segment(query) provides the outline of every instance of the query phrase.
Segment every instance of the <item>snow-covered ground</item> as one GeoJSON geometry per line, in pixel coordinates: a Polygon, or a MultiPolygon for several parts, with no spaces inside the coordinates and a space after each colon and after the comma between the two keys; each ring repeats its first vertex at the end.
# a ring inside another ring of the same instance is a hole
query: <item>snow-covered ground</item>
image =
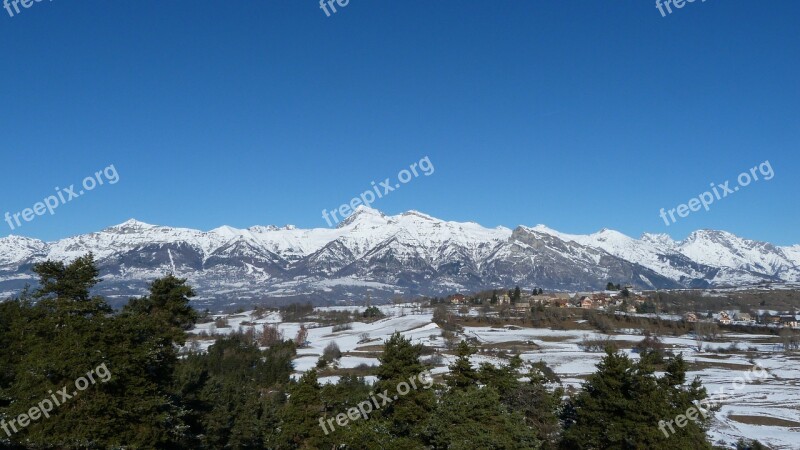
{"type": "MultiPolygon", "coordinates": [[[[800,449],[800,357],[776,352],[775,344],[764,342],[771,336],[759,335],[730,334],[713,343],[704,343],[703,348],[726,348],[732,343],[737,343],[740,349],[756,348],[755,358],[741,353],[723,354],[697,351],[697,341],[691,336],[665,337],[661,340],[676,353],[681,352],[689,363],[700,365],[703,369],[688,373],[690,379],[698,376],[719,408],[715,413],[708,435],[715,443],[731,445],[740,438],[756,439],[775,449],[800,449]],[[761,378],[752,375],[753,361],[766,370],[766,375],[761,378]]],[[[331,326],[319,327],[313,322],[306,322],[309,346],[299,349],[295,363],[296,377],[315,366],[325,347],[335,341],[344,355],[338,364],[338,368],[354,368],[362,364],[377,366],[376,347],[396,331],[415,342],[444,352],[445,344],[438,326],[432,322],[432,310],[417,307],[386,305],[379,307],[387,317],[371,323],[353,322],[350,330],[334,332],[331,326]],[[369,334],[370,342],[360,343],[364,333],[369,334]]],[[[561,378],[564,385],[579,388],[586,376],[594,372],[603,354],[584,352],[579,345],[587,334],[591,338],[604,338],[603,334],[581,330],[560,331],[540,328],[517,328],[464,327],[464,337],[476,339],[483,349],[473,357],[473,363],[489,362],[500,365],[515,346],[519,349],[524,360],[532,362],[545,361],[561,378]]],[[[265,323],[276,324],[287,338],[293,338],[300,327],[300,323],[282,323],[279,313],[271,313],[260,319],[254,319],[251,311],[227,317],[230,327],[216,329],[219,335],[241,328],[243,322],[254,323],[258,329],[265,323]]],[[[624,342],[623,349],[644,338],[634,330],[627,330],[628,334],[611,335],[612,340],[624,342]]],[[[453,357],[443,353],[441,365],[431,372],[435,374],[445,373],[453,357]]],[[[338,376],[321,377],[322,383],[336,383],[338,376]]],[[[332,307],[319,310],[353,310],[357,307],[332,307]]],[[[201,324],[194,331],[209,330],[212,324],[201,324]]],[[[207,348],[213,341],[203,340],[200,348],[207,348]]],[[[629,350],[623,350],[634,358],[639,356],[629,350]]],[[[374,383],[375,377],[368,377],[374,383]]]]}

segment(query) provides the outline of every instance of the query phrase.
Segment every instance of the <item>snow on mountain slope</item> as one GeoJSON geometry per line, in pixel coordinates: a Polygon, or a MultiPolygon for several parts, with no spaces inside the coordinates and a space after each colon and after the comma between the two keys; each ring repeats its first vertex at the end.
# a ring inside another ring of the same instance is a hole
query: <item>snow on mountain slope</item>
{"type": "Polygon", "coordinates": [[[448,252],[455,248],[464,249],[472,259],[480,259],[486,256],[494,246],[508,239],[511,235],[511,230],[503,227],[488,229],[474,223],[447,222],[415,211],[411,211],[395,216],[387,216],[374,209],[359,206],[356,211],[336,229],[343,233],[336,239],[351,251],[356,258],[363,257],[379,245],[393,239],[401,246],[417,249],[418,255],[431,264],[437,264],[447,259],[448,252]]]}
{"type": "Polygon", "coordinates": [[[35,255],[44,253],[47,248],[47,244],[42,241],[25,237],[11,235],[6,237],[0,238],[0,265],[4,265],[19,264],[27,259],[31,258],[35,255]]]}
{"type": "Polygon", "coordinates": [[[380,290],[385,298],[404,293],[431,295],[506,286],[570,290],[603,287],[607,281],[630,283],[642,288],[705,287],[711,285],[738,285],[763,281],[800,281],[800,245],[785,247],[744,239],[725,232],[697,231],[683,241],[675,241],[667,235],[645,234],[638,240],[608,229],[587,235],[565,234],[547,227],[487,228],[475,223],[446,221],[415,211],[389,216],[362,205],[335,228],[300,229],[293,226],[254,226],[243,230],[226,226],[207,231],[151,225],[134,220],[91,233],[49,243],[15,236],[0,238],[0,292],[12,292],[31,279],[30,264],[47,259],[67,261],[91,251],[96,255],[106,287],[119,297],[141,293],[148,281],[169,272],[188,278],[203,297],[254,298],[265,295],[302,296],[313,298],[348,298],[364,294],[367,289],[380,290]]]}
{"type": "Polygon", "coordinates": [[[794,281],[799,273],[795,263],[788,258],[783,250],[769,243],[744,239],[727,232],[711,230],[699,230],[690,234],[688,238],[680,243],[678,247],[679,251],[693,260],[703,264],[711,266],[748,272],[766,277],[775,277],[789,281],[794,281]]]}
{"type": "Polygon", "coordinates": [[[291,260],[295,260],[310,255],[344,234],[343,230],[326,228],[304,229],[299,229],[293,226],[277,227],[269,227],[255,226],[247,230],[270,251],[284,256],[291,260]]]}
{"type": "Polygon", "coordinates": [[[49,245],[48,259],[66,260],[73,259],[84,254],[88,251],[92,251],[98,260],[116,254],[134,249],[139,246],[155,244],[167,244],[179,242],[186,243],[206,253],[219,246],[224,242],[225,238],[213,232],[206,233],[196,230],[157,226],[148,224],[131,219],[121,224],[107,228],[98,232],[71,237],[54,242],[49,245]]]}
{"type": "Polygon", "coordinates": [[[800,245],[796,245],[789,247],[781,247],[781,249],[786,256],[789,261],[796,267],[800,267],[800,245]]]}
{"type": "Polygon", "coordinates": [[[673,280],[695,279],[702,278],[707,275],[709,268],[700,267],[691,260],[673,249],[674,243],[668,235],[644,235],[642,239],[638,240],[613,230],[605,229],[591,235],[572,235],[558,232],[539,224],[534,230],[557,237],[561,240],[575,242],[585,246],[603,250],[619,258],[641,265],[673,280]]]}
{"type": "MultiPolygon", "coordinates": [[[[576,236],[559,233],[541,225],[533,228],[519,227],[514,231],[514,242],[526,244],[532,267],[528,270],[535,272],[542,270],[558,273],[558,277],[568,290],[591,283],[592,288],[603,288],[608,280],[619,280],[648,288],[663,287],[676,287],[681,286],[677,281],[629,259],[622,258],[596,245],[596,240],[588,236],[576,236]]],[[[611,235],[615,239],[619,239],[618,235],[611,235]]]]}

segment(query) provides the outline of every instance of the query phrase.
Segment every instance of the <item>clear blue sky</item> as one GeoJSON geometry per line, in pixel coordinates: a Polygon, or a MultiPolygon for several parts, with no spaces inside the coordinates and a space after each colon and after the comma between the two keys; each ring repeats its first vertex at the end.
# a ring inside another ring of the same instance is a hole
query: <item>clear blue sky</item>
{"type": "MultiPolygon", "coordinates": [[[[330,210],[427,155],[436,173],[416,179],[372,205],[392,215],[413,208],[447,220],[475,221],[487,226],[546,225],[565,232],[590,233],[606,226],[637,237],[643,232],[666,232],[679,239],[698,228],[724,229],[746,237],[784,244],[800,244],[800,155],[800,1],[699,0],[663,18],[652,1],[421,1],[355,0],[328,18],[314,0],[215,1],[207,0],[136,1],[56,0],[35,3],[12,18],[0,8],[0,104],[3,113],[0,122],[0,214],[19,211],[113,163],[120,182],[98,188],[16,229],[13,233],[50,240],[96,230],[134,218],[151,223],[206,229],[226,224],[237,227],[266,224],[324,227],[321,210],[330,210]],[[660,208],[672,208],[765,160],[771,161],[775,179],[756,183],[668,227],[658,215],[660,208]]],[[[11,233],[9,226],[0,221],[0,236],[11,233]]]]}

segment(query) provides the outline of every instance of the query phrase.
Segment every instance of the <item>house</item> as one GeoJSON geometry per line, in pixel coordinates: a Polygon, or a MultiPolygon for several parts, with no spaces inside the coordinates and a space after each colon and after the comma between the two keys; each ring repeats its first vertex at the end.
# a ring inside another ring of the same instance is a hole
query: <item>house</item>
{"type": "Polygon", "coordinates": [[[539,295],[531,297],[530,296],[530,300],[529,300],[531,304],[539,304],[543,305],[550,304],[555,298],[548,295],[539,295]]]}
{"type": "Polygon", "coordinates": [[[467,302],[467,298],[465,295],[459,294],[455,294],[450,297],[450,303],[454,305],[459,305],[466,304],[467,302]]]}
{"type": "Polygon", "coordinates": [[[753,320],[750,314],[748,313],[737,312],[734,316],[734,320],[738,322],[745,322],[749,323],[754,321],[753,320]]]}
{"type": "Polygon", "coordinates": [[[556,293],[552,295],[554,296],[554,297],[560,300],[570,300],[573,296],[568,293],[556,293]]]}
{"type": "Polygon", "coordinates": [[[782,315],[779,317],[780,321],[780,325],[784,327],[797,328],[798,328],[798,321],[795,315],[782,315]]]}
{"type": "Polygon", "coordinates": [[[592,299],[594,303],[597,307],[604,307],[612,304],[612,297],[606,294],[602,293],[596,293],[592,295],[592,299]]]}
{"type": "Polygon", "coordinates": [[[531,307],[531,303],[529,302],[523,301],[519,301],[513,305],[514,309],[519,312],[527,312],[531,307]]]}
{"type": "Polygon", "coordinates": [[[570,307],[570,299],[556,298],[550,304],[551,306],[561,308],[566,308],[570,307]]]}
{"type": "Polygon", "coordinates": [[[506,294],[501,294],[503,295],[498,296],[498,304],[502,305],[503,304],[509,304],[512,302],[511,301],[510,297],[506,294]]]}
{"type": "Polygon", "coordinates": [[[724,325],[728,325],[732,323],[732,320],[730,316],[727,312],[723,311],[719,313],[717,320],[720,324],[724,325]]]}
{"type": "Polygon", "coordinates": [[[687,321],[685,322],[693,323],[698,321],[696,313],[690,312],[685,314],[684,319],[687,321]]]}
{"type": "Polygon", "coordinates": [[[595,303],[594,301],[591,297],[587,296],[584,296],[580,298],[579,303],[579,307],[582,308],[586,308],[590,309],[595,307],[595,303]]]}
{"type": "Polygon", "coordinates": [[[552,294],[545,294],[536,296],[531,299],[535,302],[549,307],[569,307],[572,296],[567,293],[556,293],[552,294]]]}
{"type": "Polygon", "coordinates": [[[768,314],[763,314],[765,315],[761,316],[762,323],[769,325],[778,325],[782,322],[780,316],[776,315],[768,314]]]}

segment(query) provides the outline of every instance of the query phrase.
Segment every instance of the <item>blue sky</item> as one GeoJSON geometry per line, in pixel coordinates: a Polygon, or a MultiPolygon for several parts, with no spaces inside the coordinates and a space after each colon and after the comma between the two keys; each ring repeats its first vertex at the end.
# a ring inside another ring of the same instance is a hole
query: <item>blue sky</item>
{"type": "Polygon", "coordinates": [[[669,233],[678,240],[697,228],[724,229],[746,237],[783,244],[800,244],[799,172],[800,114],[800,1],[716,0],[691,3],[663,18],[651,1],[585,0],[484,2],[353,0],[330,18],[311,0],[219,1],[153,1],[54,0],[37,3],[11,18],[1,9],[0,132],[0,214],[19,212],[113,163],[120,182],[100,187],[14,229],[0,221],[0,236],[11,233],[50,240],[101,229],[133,217],[149,223],[207,229],[225,224],[237,227],[265,224],[325,227],[320,211],[335,208],[427,155],[435,168],[433,176],[420,176],[372,205],[391,215],[413,208],[447,220],[475,221],[487,226],[546,225],[564,232],[589,234],[606,226],[637,237],[643,232],[669,233]],[[768,159],[776,174],[666,227],[658,209],[672,208],[768,159]]]}

